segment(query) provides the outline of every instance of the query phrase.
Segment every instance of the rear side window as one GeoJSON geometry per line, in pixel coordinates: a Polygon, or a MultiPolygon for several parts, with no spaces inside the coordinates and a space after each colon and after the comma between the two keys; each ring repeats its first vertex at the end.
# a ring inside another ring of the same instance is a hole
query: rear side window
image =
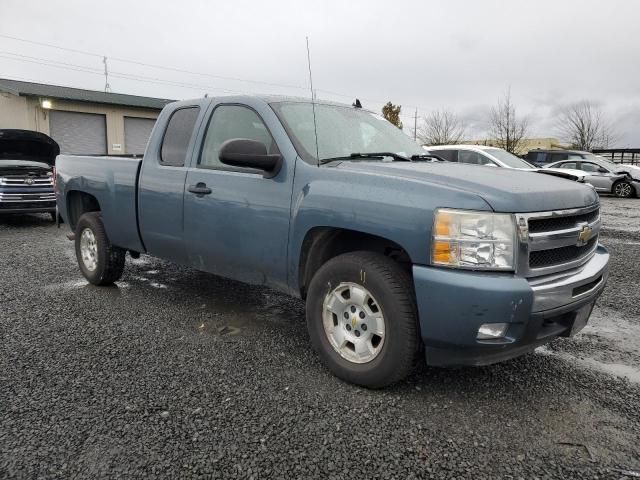
{"type": "Polygon", "coordinates": [[[461,163],[480,165],[493,164],[494,162],[480,153],[474,151],[460,150],[458,154],[458,161],[461,163]]]}
{"type": "Polygon", "coordinates": [[[551,163],[559,161],[568,159],[568,155],[565,153],[554,153],[550,154],[550,161],[551,163]]]}
{"type": "Polygon", "coordinates": [[[446,150],[436,150],[428,149],[429,153],[436,155],[441,158],[447,161],[452,162],[456,162],[458,161],[457,156],[457,151],[448,149],[446,150]]]}
{"type": "Polygon", "coordinates": [[[600,167],[598,165],[591,163],[586,162],[582,162],[581,165],[581,170],[585,171],[586,172],[598,172],[600,167]]]}
{"type": "Polygon", "coordinates": [[[561,164],[560,163],[559,167],[565,169],[577,169],[576,162],[565,162],[561,164]]]}
{"type": "Polygon", "coordinates": [[[531,163],[535,163],[540,164],[547,163],[547,154],[543,152],[529,152],[527,155],[527,160],[531,163]]]}
{"type": "Polygon", "coordinates": [[[164,136],[161,148],[160,161],[160,165],[179,167],[184,166],[188,147],[199,112],[199,107],[190,107],[177,110],[170,117],[164,136]]]}

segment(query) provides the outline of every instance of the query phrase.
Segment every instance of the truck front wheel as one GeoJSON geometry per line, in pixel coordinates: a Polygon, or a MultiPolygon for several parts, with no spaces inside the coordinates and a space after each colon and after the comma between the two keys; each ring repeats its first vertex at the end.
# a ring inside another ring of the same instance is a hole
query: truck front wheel
{"type": "Polygon", "coordinates": [[[77,260],[81,271],[85,278],[92,284],[102,286],[112,284],[120,278],[124,270],[126,250],[113,246],[109,240],[99,212],[90,212],[82,215],[77,224],[75,232],[75,248],[77,260]]]}
{"type": "Polygon", "coordinates": [[[410,276],[393,260],[380,254],[364,251],[344,254],[336,257],[324,264],[314,276],[309,287],[306,304],[307,325],[313,346],[329,369],[338,377],[349,382],[371,388],[380,388],[401,380],[411,372],[419,347],[417,320],[413,289],[410,276]]]}

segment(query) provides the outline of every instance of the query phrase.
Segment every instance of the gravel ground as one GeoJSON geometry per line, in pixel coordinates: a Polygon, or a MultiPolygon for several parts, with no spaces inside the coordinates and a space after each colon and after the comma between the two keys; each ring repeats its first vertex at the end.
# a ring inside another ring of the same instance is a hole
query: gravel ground
{"type": "Polygon", "coordinates": [[[421,367],[408,381],[383,391],[369,391],[340,382],[322,366],[310,346],[303,318],[303,303],[266,289],[246,286],[147,257],[128,261],[125,276],[114,288],[92,288],[81,278],[65,228],[58,230],[43,216],[0,218],[0,478],[196,477],[231,478],[629,478],[640,469],[640,321],[637,304],[640,281],[640,200],[602,199],[606,228],[601,240],[612,250],[612,277],[588,327],[575,339],[560,339],[530,355],[491,367],[450,370],[421,367]]]}

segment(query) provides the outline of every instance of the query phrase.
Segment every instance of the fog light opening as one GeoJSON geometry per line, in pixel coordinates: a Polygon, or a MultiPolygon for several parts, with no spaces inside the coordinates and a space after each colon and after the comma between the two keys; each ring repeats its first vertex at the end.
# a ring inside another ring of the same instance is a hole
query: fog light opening
{"type": "Polygon", "coordinates": [[[477,335],[477,339],[482,340],[503,338],[507,332],[509,324],[507,323],[486,323],[488,324],[483,324],[479,327],[477,335]]]}

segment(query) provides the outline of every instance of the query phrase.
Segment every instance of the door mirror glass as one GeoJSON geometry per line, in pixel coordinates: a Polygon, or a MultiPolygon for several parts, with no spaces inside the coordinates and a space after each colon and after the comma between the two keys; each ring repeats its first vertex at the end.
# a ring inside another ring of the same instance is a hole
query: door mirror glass
{"type": "Polygon", "coordinates": [[[219,160],[224,164],[236,167],[257,169],[265,172],[265,177],[268,178],[275,176],[279,170],[282,158],[280,154],[268,154],[267,148],[265,144],[259,141],[241,138],[227,140],[220,146],[219,155],[219,160]]]}

